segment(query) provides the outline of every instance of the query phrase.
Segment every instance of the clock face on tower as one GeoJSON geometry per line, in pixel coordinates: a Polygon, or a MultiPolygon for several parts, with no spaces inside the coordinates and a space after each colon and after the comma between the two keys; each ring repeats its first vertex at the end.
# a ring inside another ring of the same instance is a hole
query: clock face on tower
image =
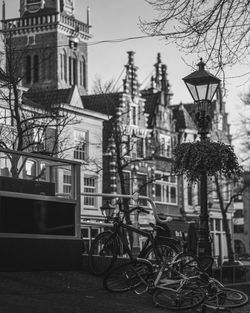
{"type": "Polygon", "coordinates": [[[44,0],[26,0],[26,10],[31,13],[32,13],[36,12],[42,8],[44,3],[44,0]]]}

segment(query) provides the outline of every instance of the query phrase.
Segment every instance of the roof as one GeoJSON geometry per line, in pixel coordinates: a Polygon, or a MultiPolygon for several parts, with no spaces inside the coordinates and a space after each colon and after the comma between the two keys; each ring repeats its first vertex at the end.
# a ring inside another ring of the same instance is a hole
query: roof
{"type": "Polygon", "coordinates": [[[119,105],[121,100],[122,92],[121,92],[116,93],[101,94],[93,95],[85,95],[81,97],[83,104],[84,108],[97,112],[105,114],[111,116],[109,115],[114,115],[116,111],[116,109],[119,105]]]}
{"type": "Polygon", "coordinates": [[[145,112],[151,115],[152,114],[155,112],[155,108],[159,102],[160,93],[153,93],[151,94],[144,94],[143,97],[146,101],[145,104],[145,112]]]}
{"type": "Polygon", "coordinates": [[[153,119],[155,115],[156,112],[155,111],[156,106],[159,104],[160,98],[160,93],[152,93],[148,94],[143,94],[143,98],[146,100],[145,103],[145,113],[149,114],[148,122],[151,127],[152,125],[153,119]]]}
{"type": "Polygon", "coordinates": [[[33,90],[31,89],[23,94],[23,97],[35,103],[39,104],[43,107],[49,107],[53,105],[60,104],[69,104],[71,99],[72,92],[72,88],[67,88],[69,89],[48,90],[33,90]]]}
{"type": "Polygon", "coordinates": [[[184,129],[191,129],[196,130],[197,128],[193,119],[187,110],[185,106],[186,105],[181,104],[180,105],[174,106],[172,107],[173,115],[173,119],[176,120],[176,126],[177,130],[184,129]]]}

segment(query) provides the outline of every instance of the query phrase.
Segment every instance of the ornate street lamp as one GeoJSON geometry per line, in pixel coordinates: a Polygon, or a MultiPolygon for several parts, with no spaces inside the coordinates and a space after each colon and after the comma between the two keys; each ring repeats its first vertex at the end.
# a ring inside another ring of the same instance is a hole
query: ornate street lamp
{"type": "Polygon", "coordinates": [[[116,207],[116,206],[112,204],[108,201],[106,201],[103,206],[100,207],[100,209],[102,213],[102,215],[104,215],[107,219],[107,221],[111,221],[109,220],[113,217],[116,207]]]}
{"type": "MultiPolygon", "coordinates": [[[[219,79],[210,73],[205,70],[205,65],[201,58],[198,64],[198,70],[183,78],[184,81],[194,101],[198,108],[198,111],[195,116],[197,121],[198,128],[198,132],[200,136],[200,141],[208,140],[207,135],[209,132],[209,127],[211,119],[207,112],[208,107],[212,100],[220,83],[220,79],[219,79]]],[[[198,252],[198,256],[211,255],[211,242],[209,232],[209,220],[207,200],[207,174],[205,169],[201,174],[200,181],[200,192],[201,200],[199,222],[198,252]]]]}

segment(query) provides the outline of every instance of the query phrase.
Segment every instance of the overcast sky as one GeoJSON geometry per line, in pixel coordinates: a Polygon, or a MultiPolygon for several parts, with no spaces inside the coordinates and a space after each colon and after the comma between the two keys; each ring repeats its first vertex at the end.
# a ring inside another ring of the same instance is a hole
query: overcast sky
{"type": "MultiPolygon", "coordinates": [[[[88,71],[90,92],[96,74],[104,81],[112,79],[117,80],[120,76],[127,61],[127,51],[135,50],[135,63],[138,67],[139,82],[143,84],[143,87],[148,85],[153,72],[153,65],[156,61],[157,53],[160,52],[162,57],[162,62],[167,65],[169,82],[172,87],[173,97],[172,104],[188,101],[192,101],[190,96],[187,91],[182,78],[190,73],[193,70],[187,64],[191,65],[197,63],[202,56],[194,55],[182,55],[174,46],[166,45],[163,39],[155,38],[134,39],[117,42],[99,43],[104,40],[125,39],[138,36],[144,36],[138,25],[140,16],[142,19],[152,18],[153,14],[152,8],[143,0],[75,0],[76,5],[75,14],[77,18],[86,23],[86,15],[87,5],[91,10],[92,37],[89,41],[88,55],[89,59],[88,71]]],[[[248,90],[249,81],[247,85],[247,76],[240,79],[228,79],[227,83],[228,95],[226,99],[226,109],[230,114],[230,122],[235,124],[235,116],[239,103],[238,93],[248,90]]],[[[5,0],[6,4],[6,18],[18,17],[19,0],[5,0]]],[[[248,71],[248,68],[243,67],[236,67],[226,72],[228,77],[230,76],[241,75],[248,71]]],[[[121,85],[123,76],[122,75],[119,85],[121,85]]]]}

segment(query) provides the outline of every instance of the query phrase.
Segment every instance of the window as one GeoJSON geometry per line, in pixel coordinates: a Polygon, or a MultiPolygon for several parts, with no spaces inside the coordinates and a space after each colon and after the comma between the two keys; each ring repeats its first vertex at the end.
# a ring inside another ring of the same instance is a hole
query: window
{"type": "Polygon", "coordinates": [[[45,129],[42,125],[38,125],[38,126],[34,128],[33,133],[33,142],[36,143],[44,143],[45,141],[45,129]]]}
{"type": "Polygon", "coordinates": [[[32,149],[37,151],[41,151],[45,150],[45,128],[41,125],[37,125],[33,130],[33,140],[32,149]]]}
{"type": "Polygon", "coordinates": [[[212,218],[209,219],[210,227],[210,231],[214,231],[214,219],[212,218]]]}
{"type": "MultiPolygon", "coordinates": [[[[95,238],[98,234],[100,230],[100,229],[94,227],[91,227],[87,228],[82,228],[81,231],[82,238],[84,242],[84,243],[85,252],[83,253],[88,253],[90,248],[91,244],[95,238]]],[[[95,251],[96,254],[100,253],[98,252],[100,251],[95,251]]]]}
{"type": "Polygon", "coordinates": [[[234,225],[234,233],[244,233],[244,224],[240,224],[242,225],[234,225]]]}
{"type": "Polygon", "coordinates": [[[73,85],[77,85],[78,81],[78,68],[77,59],[75,58],[73,58],[73,85]]]}
{"type": "Polygon", "coordinates": [[[0,109],[0,123],[5,125],[12,126],[14,125],[14,120],[11,115],[11,111],[9,109],[1,108],[0,109]]]}
{"type": "Polygon", "coordinates": [[[52,79],[53,71],[53,55],[52,53],[48,55],[47,64],[48,68],[47,69],[47,77],[49,80],[52,79]]]}
{"type": "Polygon", "coordinates": [[[143,138],[138,138],[137,141],[136,145],[137,149],[137,157],[139,158],[143,158],[144,156],[144,142],[143,138]]]}
{"type": "MultiPolygon", "coordinates": [[[[84,179],[84,192],[89,193],[95,193],[97,192],[97,188],[96,183],[97,179],[94,177],[89,177],[85,176],[84,179]]],[[[86,196],[84,196],[84,205],[90,207],[95,207],[95,201],[96,197],[86,196]]]]}
{"type": "Polygon", "coordinates": [[[188,188],[187,186],[188,190],[187,188],[188,194],[188,205],[192,206],[193,204],[193,195],[192,188],[192,184],[188,184],[188,188]]]}
{"type": "Polygon", "coordinates": [[[80,85],[84,87],[86,87],[86,62],[84,57],[82,57],[82,61],[81,59],[79,63],[80,67],[80,85]]]}
{"type": "Polygon", "coordinates": [[[221,231],[221,220],[219,219],[215,219],[215,230],[217,231],[221,231]]]}
{"type": "Polygon", "coordinates": [[[244,214],[243,209],[238,209],[234,212],[234,216],[232,217],[237,218],[243,218],[244,216],[244,214]]]}
{"type": "Polygon", "coordinates": [[[164,135],[160,135],[160,147],[159,152],[160,156],[167,157],[171,157],[171,137],[169,136],[164,135]]]}
{"type": "Polygon", "coordinates": [[[47,164],[45,162],[41,162],[40,164],[40,168],[39,179],[45,181],[46,181],[48,173],[46,172],[46,168],[47,164]]]}
{"type": "Polygon", "coordinates": [[[177,204],[177,180],[176,176],[172,176],[168,174],[156,174],[156,184],[155,182],[156,188],[156,201],[161,202],[172,204],[177,204]]]}
{"type": "Polygon", "coordinates": [[[122,155],[125,156],[129,156],[130,154],[130,137],[127,135],[123,135],[122,138],[122,155]]]}
{"type": "Polygon", "coordinates": [[[137,121],[137,108],[136,106],[132,106],[131,109],[131,123],[132,125],[136,125],[138,124],[137,121]]]}
{"type": "Polygon", "coordinates": [[[125,193],[126,194],[128,195],[131,194],[131,181],[130,172],[123,172],[124,181],[125,193]]]}
{"type": "MultiPolygon", "coordinates": [[[[142,174],[138,174],[137,177],[137,182],[139,193],[139,194],[143,196],[147,196],[147,176],[142,174]]],[[[146,206],[147,204],[147,200],[142,199],[141,201],[140,199],[140,204],[146,206]]]]}
{"type": "Polygon", "coordinates": [[[71,194],[72,183],[72,179],[71,175],[64,173],[63,178],[63,193],[67,194],[71,194]]]}
{"type": "Polygon", "coordinates": [[[28,36],[27,40],[27,44],[30,45],[34,44],[35,42],[35,36],[28,36]]]}
{"type": "Polygon", "coordinates": [[[77,61],[75,57],[69,57],[69,81],[70,85],[73,85],[77,84],[77,61]]]}
{"type": "Polygon", "coordinates": [[[69,68],[69,84],[72,85],[72,59],[73,58],[69,57],[69,62],[68,60],[69,68]]]}
{"type": "Polygon", "coordinates": [[[31,160],[27,160],[25,164],[25,178],[29,178],[31,179],[35,177],[36,177],[36,165],[35,161],[31,160]]]}
{"type": "Polygon", "coordinates": [[[39,80],[39,59],[38,55],[35,55],[33,58],[33,79],[34,83],[37,83],[39,80]]]}
{"type": "Polygon", "coordinates": [[[74,131],[76,132],[74,134],[75,138],[75,142],[74,155],[74,159],[79,160],[87,160],[87,132],[74,131]]]}
{"type": "Polygon", "coordinates": [[[60,68],[61,76],[61,80],[63,80],[64,76],[64,72],[63,74],[64,69],[63,60],[64,62],[63,56],[64,55],[60,54],[60,68]]]}
{"type": "Polygon", "coordinates": [[[26,83],[29,84],[31,83],[31,56],[29,55],[27,56],[26,57],[26,83]]]}
{"type": "Polygon", "coordinates": [[[222,182],[223,186],[222,184],[222,190],[224,201],[229,201],[230,195],[230,187],[228,183],[226,182],[222,182]]]}
{"type": "Polygon", "coordinates": [[[64,60],[63,64],[64,62],[64,79],[66,83],[67,81],[67,55],[65,49],[64,52],[63,56],[64,60]]]}

